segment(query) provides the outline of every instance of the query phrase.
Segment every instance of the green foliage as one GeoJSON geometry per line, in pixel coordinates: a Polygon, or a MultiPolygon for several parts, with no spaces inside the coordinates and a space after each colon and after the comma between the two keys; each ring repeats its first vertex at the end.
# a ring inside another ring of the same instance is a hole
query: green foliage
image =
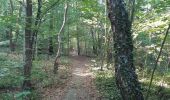
{"type": "Polygon", "coordinates": [[[115,81],[115,79],[112,72],[110,71],[106,71],[104,72],[97,72],[96,75],[96,85],[100,92],[103,96],[104,98],[111,100],[122,100],[118,89],[117,88],[115,81]]]}
{"type": "MultiPolygon", "coordinates": [[[[14,98],[17,100],[24,100],[24,98],[28,95],[30,95],[32,99],[33,100],[40,98],[39,91],[20,91],[22,84],[24,78],[22,74],[23,69],[23,65],[20,60],[21,60],[21,56],[19,55],[14,54],[0,53],[0,61],[1,65],[0,70],[0,88],[5,90],[3,91],[1,90],[0,92],[4,92],[2,93],[0,93],[0,98],[2,98],[2,100],[10,100],[14,98]],[[6,89],[9,89],[7,92],[6,89]]],[[[34,61],[33,64],[32,73],[31,78],[32,84],[35,88],[40,89],[47,87],[50,87],[54,85],[58,85],[63,84],[64,80],[63,82],[61,78],[60,80],[60,77],[66,79],[68,78],[69,74],[69,66],[70,60],[66,57],[61,57],[61,71],[62,73],[58,76],[53,74],[53,57],[50,57],[52,58],[48,60],[46,59],[42,59],[42,58],[42,54],[39,59],[34,61]]],[[[43,56],[43,57],[47,57],[45,56],[43,56]]]]}
{"type": "Polygon", "coordinates": [[[31,92],[29,91],[22,91],[24,92],[20,92],[14,95],[14,97],[18,100],[23,100],[24,96],[25,98],[26,96],[31,94],[31,92]]]}
{"type": "MultiPolygon", "coordinates": [[[[162,86],[157,85],[159,84],[156,85],[155,83],[154,86],[153,84],[150,92],[150,95],[148,100],[169,100],[170,98],[170,94],[169,96],[170,90],[170,88],[169,88],[162,86]]],[[[144,95],[145,97],[146,95],[149,84],[149,81],[147,82],[142,82],[142,91],[144,95]]]]}
{"type": "Polygon", "coordinates": [[[61,57],[60,60],[61,58],[60,62],[61,61],[60,63],[64,65],[69,65],[71,63],[70,59],[69,59],[66,57],[61,57]]]}
{"type": "MultiPolygon", "coordinates": [[[[169,10],[170,0],[136,0],[135,11],[135,15],[133,25],[133,31],[135,50],[134,52],[135,56],[135,64],[139,70],[141,62],[144,68],[142,71],[138,70],[140,78],[145,76],[145,78],[149,78],[151,72],[156,58],[159,51],[161,42],[164,36],[163,32],[164,33],[167,27],[170,22],[170,15],[169,10]]],[[[85,54],[93,55],[93,44],[97,47],[102,54],[104,50],[99,46],[103,47],[105,38],[107,38],[105,34],[105,28],[107,29],[109,35],[112,37],[111,33],[109,30],[110,24],[106,17],[105,7],[104,2],[101,4],[99,4],[99,0],[68,0],[69,6],[66,24],[64,30],[61,35],[62,39],[62,55],[66,54],[67,49],[74,47],[75,50],[77,43],[76,37],[78,33],[80,41],[80,46],[82,55],[85,54]],[[94,37],[94,42],[92,36],[92,31],[93,29],[94,37]],[[104,24],[107,24],[106,28],[104,24]],[[68,43],[71,45],[68,47],[68,43]]],[[[12,16],[11,9],[9,0],[1,0],[0,7],[0,52],[9,52],[7,53],[0,53],[0,88],[20,87],[22,83],[23,79],[23,56],[21,55],[23,51],[25,16],[25,10],[19,11],[20,7],[24,6],[17,2],[23,0],[12,0],[14,4],[14,12],[12,16]],[[12,39],[16,41],[16,45],[19,55],[10,53],[8,47],[10,43],[9,38],[7,32],[10,28],[11,25],[13,30],[13,35],[12,39]]],[[[33,63],[31,78],[33,85],[40,87],[47,87],[52,85],[55,83],[62,84],[61,80],[59,76],[52,75],[53,65],[53,60],[55,55],[49,56],[49,59],[47,59],[47,55],[44,54],[48,52],[47,50],[49,43],[49,37],[52,37],[52,43],[54,47],[55,53],[57,49],[57,35],[60,28],[62,24],[63,19],[64,7],[65,0],[61,0],[56,4],[57,0],[42,0],[43,4],[42,9],[42,22],[38,31],[37,42],[37,48],[44,49],[44,52],[40,52],[43,54],[38,54],[33,63]],[[53,29],[50,28],[50,24],[53,24],[53,29]],[[52,23],[49,21],[52,20],[52,23]]],[[[96,84],[101,93],[103,94],[106,99],[115,100],[120,100],[120,94],[117,88],[115,83],[115,79],[111,71],[106,71],[102,72],[96,72],[96,84]]],[[[162,75],[164,75],[164,82],[170,86],[170,77],[168,61],[169,62],[170,35],[169,35],[163,52],[158,67],[155,78],[157,82],[162,79],[162,75]]],[[[33,95],[33,92],[19,92],[15,93],[14,91],[0,94],[0,99],[9,100],[13,99],[14,97],[18,100],[22,100],[25,96],[30,94],[33,95]]],[[[61,57],[60,64],[64,70],[62,77],[68,77],[68,69],[70,61],[65,57],[61,57]]],[[[36,15],[37,7],[37,1],[33,0],[33,24],[34,24],[36,15]]],[[[151,98],[156,100],[158,97],[154,93],[158,87],[154,85],[151,98]]],[[[144,94],[147,87],[148,83],[142,83],[144,94]]],[[[112,39],[109,47],[112,47],[112,39]]],[[[33,26],[32,29],[36,29],[38,28],[33,26]]],[[[128,3],[128,0],[124,1],[128,3]]]]}
{"type": "MultiPolygon", "coordinates": [[[[0,96],[1,100],[25,100],[25,97],[29,95],[31,95],[33,94],[29,91],[24,91],[20,92],[13,92],[5,93],[1,93],[0,96]]],[[[33,97],[32,95],[31,100],[35,100],[34,95],[33,97]]]]}
{"type": "Polygon", "coordinates": [[[13,87],[20,86],[23,80],[23,77],[22,77],[20,72],[23,65],[22,66],[22,61],[21,63],[19,59],[19,61],[16,59],[8,58],[11,57],[12,57],[12,55],[8,55],[4,53],[1,53],[0,56],[0,61],[1,65],[0,70],[0,79],[1,79],[0,83],[0,87],[4,88],[5,87],[13,87]]]}
{"type": "Polygon", "coordinates": [[[14,94],[12,93],[1,93],[0,96],[1,99],[4,100],[10,100],[14,98],[14,94]]]}
{"type": "Polygon", "coordinates": [[[150,38],[149,34],[145,33],[146,32],[142,32],[137,34],[136,35],[138,36],[134,39],[137,39],[141,47],[142,46],[150,45],[151,41],[150,43],[150,38]]]}

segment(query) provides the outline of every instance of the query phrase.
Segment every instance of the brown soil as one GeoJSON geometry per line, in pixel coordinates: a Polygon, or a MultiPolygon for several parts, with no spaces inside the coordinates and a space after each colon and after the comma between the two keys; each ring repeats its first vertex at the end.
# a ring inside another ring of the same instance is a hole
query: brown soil
{"type": "Polygon", "coordinates": [[[101,100],[100,96],[98,92],[95,88],[94,82],[93,75],[90,71],[89,69],[90,63],[88,58],[87,57],[79,56],[74,56],[70,57],[72,65],[72,74],[69,80],[64,84],[58,87],[54,88],[46,89],[44,94],[43,95],[43,100],[101,100]]]}

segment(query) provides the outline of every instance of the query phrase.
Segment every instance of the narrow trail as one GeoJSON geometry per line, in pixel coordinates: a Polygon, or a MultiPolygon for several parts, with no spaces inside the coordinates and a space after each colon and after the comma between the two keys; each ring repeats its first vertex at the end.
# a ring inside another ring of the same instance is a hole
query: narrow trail
{"type": "Polygon", "coordinates": [[[101,100],[99,94],[95,88],[93,77],[93,74],[90,72],[89,67],[90,63],[87,57],[79,56],[71,56],[72,70],[72,75],[68,82],[64,85],[62,87],[55,89],[54,88],[48,91],[51,92],[51,91],[53,92],[49,94],[51,95],[46,95],[46,97],[42,100],[101,100]]]}

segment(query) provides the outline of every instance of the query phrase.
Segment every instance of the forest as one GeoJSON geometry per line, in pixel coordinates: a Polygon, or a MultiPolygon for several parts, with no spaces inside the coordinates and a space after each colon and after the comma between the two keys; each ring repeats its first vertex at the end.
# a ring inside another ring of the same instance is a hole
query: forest
{"type": "Polygon", "coordinates": [[[170,100],[170,17],[170,0],[0,0],[0,100],[170,100]]]}

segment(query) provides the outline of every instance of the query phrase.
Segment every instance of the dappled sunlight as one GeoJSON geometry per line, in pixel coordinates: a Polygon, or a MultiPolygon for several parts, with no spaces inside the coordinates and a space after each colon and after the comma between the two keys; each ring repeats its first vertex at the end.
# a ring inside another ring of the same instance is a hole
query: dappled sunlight
{"type": "Polygon", "coordinates": [[[102,69],[99,67],[95,67],[91,68],[94,72],[95,71],[102,69]]]}
{"type": "Polygon", "coordinates": [[[81,76],[82,77],[86,77],[92,75],[92,73],[80,73],[78,72],[76,73],[76,72],[72,74],[74,75],[81,76]]]}
{"type": "Polygon", "coordinates": [[[85,64],[86,68],[87,67],[91,66],[89,64],[85,64]]]}
{"type": "Polygon", "coordinates": [[[84,77],[86,77],[92,75],[92,73],[90,72],[86,72],[82,71],[82,68],[77,68],[73,71],[73,75],[84,77]]]}
{"type": "Polygon", "coordinates": [[[97,61],[93,59],[93,60],[90,61],[94,63],[97,61]]]}
{"type": "Polygon", "coordinates": [[[167,83],[160,81],[156,82],[155,81],[155,85],[160,86],[167,88],[170,88],[170,84],[169,86],[167,83]]]}
{"type": "Polygon", "coordinates": [[[149,80],[147,78],[143,78],[138,80],[141,82],[145,82],[149,80]]]}
{"type": "Polygon", "coordinates": [[[25,99],[32,100],[121,100],[125,98],[129,100],[143,100],[146,94],[150,97],[146,100],[170,100],[170,15],[170,4],[169,0],[138,0],[136,3],[135,0],[117,0],[120,2],[111,2],[115,0],[1,0],[0,3],[0,100],[20,100],[25,99]],[[150,90],[147,94],[148,86],[150,90]]]}

